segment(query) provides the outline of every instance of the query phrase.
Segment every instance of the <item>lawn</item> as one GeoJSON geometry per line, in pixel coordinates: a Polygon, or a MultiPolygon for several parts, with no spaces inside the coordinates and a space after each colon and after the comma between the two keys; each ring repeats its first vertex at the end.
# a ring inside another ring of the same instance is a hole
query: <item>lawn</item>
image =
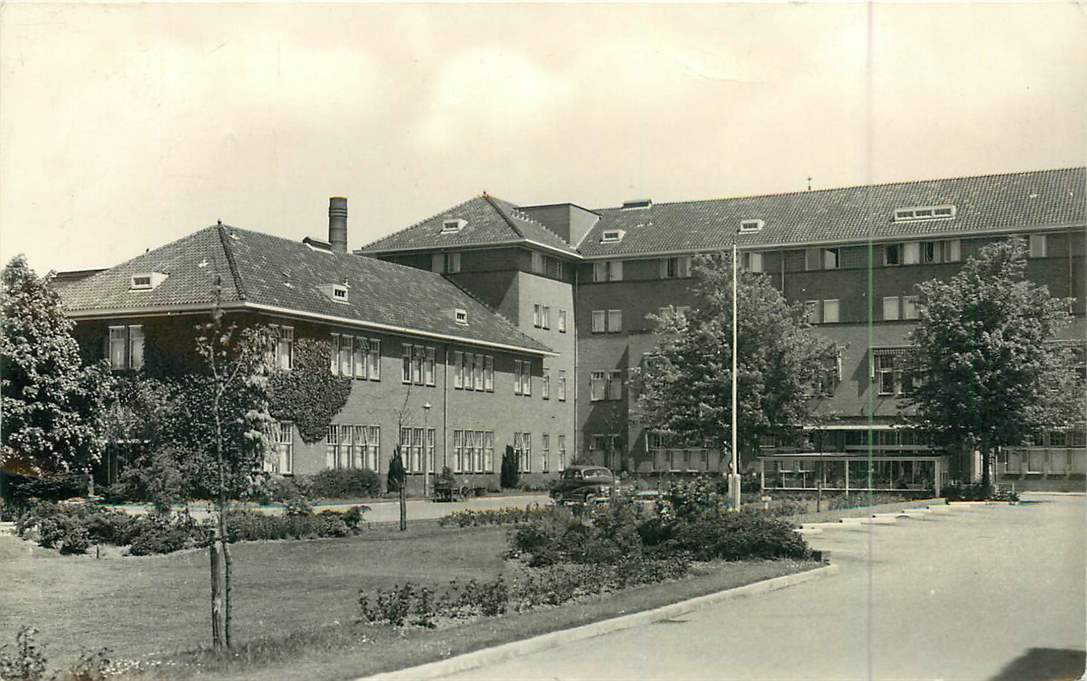
{"type": "MultiPolygon", "coordinates": [[[[92,550],[89,556],[64,556],[13,537],[0,537],[0,644],[13,642],[18,627],[27,623],[38,628],[52,667],[73,661],[82,648],[108,647],[125,658],[194,648],[210,641],[208,552],[199,550],[149,557],[118,557],[114,551],[97,561],[92,550]]],[[[383,588],[404,580],[436,584],[452,578],[492,578],[504,569],[500,555],[506,547],[504,528],[450,530],[421,524],[401,533],[389,528],[375,528],[359,537],[322,540],[242,543],[231,546],[234,562],[234,629],[236,641],[350,621],[357,613],[357,590],[383,588]]]]}

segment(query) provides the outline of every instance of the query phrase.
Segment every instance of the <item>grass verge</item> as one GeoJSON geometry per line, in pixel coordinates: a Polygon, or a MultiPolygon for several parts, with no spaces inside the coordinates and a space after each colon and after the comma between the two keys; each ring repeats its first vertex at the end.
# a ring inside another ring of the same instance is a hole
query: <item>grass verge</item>
{"type": "Polygon", "coordinates": [[[160,658],[158,678],[194,678],[230,681],[259,677],[271,681],[310,678],[330,680],[349,679],[409,667],[558,630],[567,629],[700,596],[821,566],[815,562],[771,561],[702,564],[693,567],[691,576],[682,580],[631,589],[560,606],[483,619],[437,630],[346,624],[280,637],[267,637],[246,642],[225,656],[201,650],[160,658]]]}

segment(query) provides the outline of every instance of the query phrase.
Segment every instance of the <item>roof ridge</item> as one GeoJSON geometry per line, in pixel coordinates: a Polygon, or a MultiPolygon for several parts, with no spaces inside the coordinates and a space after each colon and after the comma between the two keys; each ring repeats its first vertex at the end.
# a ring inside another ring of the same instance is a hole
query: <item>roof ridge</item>
{"type": "Polygon", "coordinates": [[[391,238],[406,232],[420,226],[425,223],[436,218],[444,213],[456,210],[481,197],[479,196],[473,196],[456,205],[442,210],[407,226],[403,228],[385,235],[365,244],[356,250],[356,252],[365,250],[380,242],[391,238]]]}
{"type": "MultiPolygon", "coordinates": [[[[227,262],[229,271],[233,280],[236,292],[239,300],[247,300],[246,291],[239,272],[234,254],[228,241],[230,238],[226,233],[227,226],[220,222],[216,225],[221,245],[222,245],[227,262]]],[[[231,226],[230,229],[236,229],[231,226]]]]}
{"type": "MultiPolygon", "coordinates": [[[[727,196],[704,199],[692,199],[675,201],[653,202],[653,206],[662,206],[753,199],[769,198],[832,192],[859,189],[914,185],[932,182],[945,182],[965,180],[980,180],[998,177],[1006,177],[1083,170],[1087,170],[1087,166],[1068,166],[1066,167],[1012,172],[992,173],[977,175],[965,175],[914,180],[904,180],[867,184],[860,184],[809,190],[800,190],[733,196],[727,196]]],[[[621,205],[592,209],[592,212],[622,210],[621,205]]]]}
{"type": "Polygon", "coordinates": [[[518,227],[514,225],[513,221],[495,202],[495,198],[485,193],[482,198],[501,216],[504,221],[517,236],[522,239],[528,239],[525,235],[518,227]]]}

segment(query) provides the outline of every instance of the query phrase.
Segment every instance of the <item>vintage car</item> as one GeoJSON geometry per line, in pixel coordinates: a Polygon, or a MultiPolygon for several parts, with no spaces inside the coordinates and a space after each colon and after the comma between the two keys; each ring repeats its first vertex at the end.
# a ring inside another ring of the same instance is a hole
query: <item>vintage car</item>
{"type": "Polygon", "coordinates": [[[609,469],[603,466],[587,465],[575,465],[565,469],[551,491],[551,495],[558,505],[577,505],[593,503],[608,498],[615,483],[615,477],[609,469]]]}

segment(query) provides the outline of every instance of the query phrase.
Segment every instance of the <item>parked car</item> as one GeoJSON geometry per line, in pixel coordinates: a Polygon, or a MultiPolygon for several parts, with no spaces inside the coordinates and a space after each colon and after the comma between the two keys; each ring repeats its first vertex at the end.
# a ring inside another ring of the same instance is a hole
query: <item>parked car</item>
{"type": "Polygon", "coordinates": [[[608,498],[615,483],[615,477],[611,470],[605,467],[592,465],[575,465],[565,469],[551,491],[551,495],[558,505],[578,505],[592,503],[608,498]]]}

